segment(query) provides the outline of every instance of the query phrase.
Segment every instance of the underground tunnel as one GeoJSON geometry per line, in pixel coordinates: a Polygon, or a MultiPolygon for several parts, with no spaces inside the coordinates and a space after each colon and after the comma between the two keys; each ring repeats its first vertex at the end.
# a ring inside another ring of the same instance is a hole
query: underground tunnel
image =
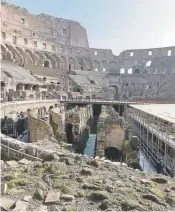
{"type": "Polygon", "coordinates": [[[110,160],[113,161],[121,161],[123,153],[122,155],[122,151],[121,151],[118,149],[114,147],[108,147],[110,148],[106,148],[105,151],[105,157],[110,160]]]}

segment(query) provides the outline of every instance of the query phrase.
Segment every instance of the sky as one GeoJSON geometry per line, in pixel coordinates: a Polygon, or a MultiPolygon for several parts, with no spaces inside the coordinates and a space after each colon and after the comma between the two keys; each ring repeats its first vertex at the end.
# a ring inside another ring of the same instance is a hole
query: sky
{"type": "Polygon", "coordinates": [[[86,28],[90,47],[93,48],[112,49],[113,53],[117,55],[121,52],[128,49],[136,49],[151,48],[171,46],[175,46],[175,0],[7,0],[11,3],[26,8],[30,13],[37,14],[43,13],[61,18],[73,20],[80,22],[83,27],[86,28]]]}

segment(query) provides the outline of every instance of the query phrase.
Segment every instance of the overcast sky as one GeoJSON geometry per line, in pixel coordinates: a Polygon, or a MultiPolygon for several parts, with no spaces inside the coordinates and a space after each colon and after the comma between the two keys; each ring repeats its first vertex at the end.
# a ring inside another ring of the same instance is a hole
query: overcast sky
{"type": "Polygon", "coordinates": [[[114,54],[118,54],[122,51],[128,49],[150,48],[170,46],[175,45],[175,0],[9,0],[9,2],[26,8],[31,13],[38,14],[43,13],[80,22],[82,26],[86,28],[90,46],[94,48],[99,48],[112,49],[114,54]]]}

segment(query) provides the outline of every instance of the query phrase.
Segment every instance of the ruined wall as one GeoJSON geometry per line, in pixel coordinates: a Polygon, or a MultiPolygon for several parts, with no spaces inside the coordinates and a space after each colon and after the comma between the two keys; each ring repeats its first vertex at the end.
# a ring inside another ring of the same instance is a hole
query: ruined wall
{"type": "Polygon", "coordinates": [[[30,142],[36,142],[40,140],[49,139],[47,140],[52,139],[54,138],[54,136],[52,128],[49,123],[46,122],[36,117],[32,111],[31,110],[28,114],[28,126],[30,142]]]}
{"type": "Polygon", "coordinates": [[[72,110],[65,113],[65,123],[69,123],[73,125],[73,126],[72,130],[73,134],[75,140],[79,140],[81,136],[84,132],[84,131],[87,126],[87,122],[92,115],[92,105],[87,105],[87,106],[79,108],[76,108],[72,110]]]}
{"type": "Polygon", "coordinates": [[[102,106],[101,114],[100,114],[97,125],[97,140],[96,151],[96,155],[102,157],[105,155],[105,149],[109,148],[110,147],[114,147],[120,151],[122,151],[123,146],[124,136],[123,122],[122,118],[120,118],[118,114],[112,107],[113,106],[102,106]]]}
{"type": "Polygon", "coordinates": [[[14,5],[6,3],[7,2],[2,1],[1,13],[2,15],[2,29],[11,33],[11,37],[15,35],[20,37],[22,35],[32,40],[36,39],[50,42],[55,43],[60,43],[60,44],[84,47],[89,48],[88,41],[86,31],[78,22],[73,21],[59,18],[50,16],[45,14],[34,15],[29,13],[26,9],[18,7],[14,5]]]}
{"type": "Polygon", "coordinates": [[[47,111],[48,110],[50,106],[54,106],[54,104],[58,101],[56,100],[38,100],[34,101],[23,101],[11,102],[1,103],[1,116],[2,118],[6,115],[10,113],[13,113],[13,111],[21,113],[19,112],[23,111],[21,112],[27,112],[28,109],[34,110],[32,109],[37,108],[45,107],[47,111]]]}
{"type": "Polygon", "coordinates": [[[65,126],[65,113],[62,107],[60,106],[57,108],[55,108],[50,111],[50,124],[53,130],[54,135],[58,142],[62,141],[66,141],[65,126]]]}

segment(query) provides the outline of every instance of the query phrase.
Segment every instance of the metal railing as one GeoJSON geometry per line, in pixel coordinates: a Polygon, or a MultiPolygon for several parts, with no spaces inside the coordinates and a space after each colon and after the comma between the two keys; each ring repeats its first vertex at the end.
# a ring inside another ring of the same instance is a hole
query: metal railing
{"type": "MultiPolygon", "coordinates": [[[[13,148],[12,148],[7,145],[0,143],[2,144],[0,144],[2,148],[1,147],[1,152],[3,148],[8,154],[8,159],[10,156],[10,151],[16,153],[16,157],[18,155],[20,155],[21,158],[26,157],[32,160],[42,161],[42,159],[38,157],[36,157],[21,151],[19,150],[23,150],[25,149],[21,149],[17,150],[13,148]]],[[[39,156],[38,153],[37,156],[39,156]]]]}
{"type": "Polygon", "coordinates": [[[65,103],[78,103],[76,102],[81,103],[102,103],[117,104],[150,104],[150,102],[146,102],[145,100],[145,102],[141,101],[141,102],[136,101],[120,100],[122,101],[116,100],[105,99],[99,98],[86,98],[88,99],[84,98],[80,98],[82,99],[76,98],[71,98],[67,99],[61,99],[60,102],[65,103]]]}

